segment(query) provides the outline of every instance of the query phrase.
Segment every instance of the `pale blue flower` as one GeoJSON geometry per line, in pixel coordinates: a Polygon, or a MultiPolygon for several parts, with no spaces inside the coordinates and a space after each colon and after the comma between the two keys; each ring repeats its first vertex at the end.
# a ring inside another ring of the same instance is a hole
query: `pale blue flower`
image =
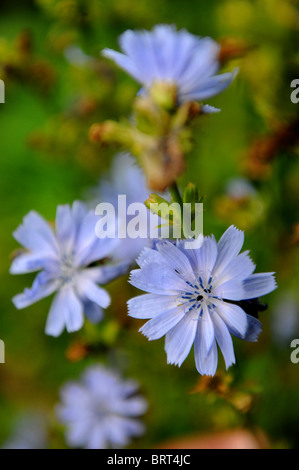
{"type": "Polygon", "coordinates": [[[128,303],[130,316],[141,319],[151,319],[139,330],[150,340],[158,339],[166,335],[165,348],[168,363],[181,365],[188,355],[193,344],[197,369],[200,374],[215,375],[218,360],[217,343],[222,352],[227,368],[236,361],[231,334],[248,341],[255,341],[261,330],[261,323],[242,309],[238,303],[242,305],[244,300],[257,298],[274,290],[276,285],[273,273],[263,273],[253,274],[255,267],[247,252],[240,254],[244,239],[244,233],[231,226],[217,243],[214,237],[204,237],[200,249],[185,249],[182,240],[175,245],[167,241],[157,242],[155,250],[145,248],[138,260],[140,268],[131,272],[131,284],[149,293],[131,299],[128,303]]]}
{"type": "Polygon", "coordinates": [[[98,323],[103,317],[103,309],[108,307],[110,303],[110,297],[107,291],[97,285],[107,283],[116,277],[122,275],[127,269],[127,263],[115,265],[104,264],[99,266],[91,266],[96,262],[109,257],[117,245],[118,241],[114,239],[98,239],[95,234],[95,226],[97,218],[92,211],[88,211],[81,202],[75,201],[72,206],[66,205],[58,206],[56,214],[55,231],[46,220],[37,213],[32,211],[24,217],[23,222],[13,234],[16,240],[28,250],[18,256],[13,260],[10,270],[11,274],[22,274],[41,270],[35,278],[31,288],[26,288],[23,293],[17,295],[13,298],[13,302],[18,309],[24,308],[57,291],[50,309],[46,325],[46,335],[59,336],[66,326],[68,332],[78,331],[82,327],[84,320],[84,313],[91,322],[98,323]]]}
{"type": "Polygon", "coordinates": [[[39,413],[35,412],[31,412],[24,415],[18,420],[14,429],[11,437],[2,445],[2,449],[43,449],[47,448],[48,434],[48,427],[45,416],[39,413]]]}
{"type": "Polygon", "coordinates": [[[250,181],[245,178],[240,177],[238,178],[234,178],[229,180],[226,186],[226,193],[230,198],[235,199],[240,199],[253,197],[257,196],[257,192],[256,190],[250,181]]]}
{"type": "Polygon", "coordinates": [[[139,421],[138,417],[146,412],[147,403],[141,396],[137,395],[138,385],[134,380],[122,380],[117,373],[102,366],[91,366],[84,373],[80,382],[69,382],[61,388],[61,403],[57,408],[57,415],[60,421],[67,427],[66,436],[67,444],[71,447],[82,447],[91,449],[118,448],[127,446],[133,437],[138,437],[144,433],[144,425],[139,421]]]}
{"type": "MultiPolygon", "coordinates": [[[[122,53],[109,49],[104,49],[103,55],[115,61],[117,65],[126,71],[141,84],[147,91],[156,82],[167,82],[177,85],[178,99],[179,103],[196,100],[200,101],[205,100],[223,91],[233,80],[236,72],[216,75],[220,67],[219,58],[220,47],[215,41],[208,37],[198,37],[184,30],[177,31],[175,27],[170,25],[156,25],[151,32],[147,31],[134,31],[128,30],[121,35],[119,41],[122,53]]],[[[210,112],[207,107],[205,112],[210,112]]]]}
{"type": "Polygon", "coordinates": [[[285,291],[277,298],[271,319],[271,324],[272,336],[276,344],[281,347],[289,347],[291,340],[299,337],[299,305],[297,297],[292,291],[285,291]]]}
{"type": "Polygon", "coordinates": [[[97,62],[92,57],[86,54],[85,53],[79,46],[75,45],[68,45],[64,50],[64,55],[67,60],[70,64],[81,68],[91,66],[97,62]]]}

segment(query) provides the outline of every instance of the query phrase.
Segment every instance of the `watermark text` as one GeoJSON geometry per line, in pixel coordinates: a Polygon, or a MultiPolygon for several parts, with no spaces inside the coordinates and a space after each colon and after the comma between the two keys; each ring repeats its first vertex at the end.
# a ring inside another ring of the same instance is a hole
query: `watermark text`
{"type": "Polygon", "coordinates": [[[118,203],[116,208],[110,202],[103,202],[97,205],[95,213],[100,217],[95,228],[95,232],[98,238],[127,238],[134,239],[138,238],[147,239],[167,238],[178,239],[184,239],[184,245],[185,249],[198,248],[202,245],[203,222],[203,203],[185,203],[181,206],[177,202],[169,203],[165,202],[157,203],[151,203],[149,209],[142,202],[135,202],[127,205],[126,195],[118,195],[118,203]]]}
{"type": "Polygon", "coordinates": [[[0,103],[5,103],[5,86],[4,81],[0,79],[0,103]]]}
{"type": "Polygon", "coordinates": [[[0,364],[3,363],[5,363],[5,346],[4,341],[0,339],[0,364]]]}

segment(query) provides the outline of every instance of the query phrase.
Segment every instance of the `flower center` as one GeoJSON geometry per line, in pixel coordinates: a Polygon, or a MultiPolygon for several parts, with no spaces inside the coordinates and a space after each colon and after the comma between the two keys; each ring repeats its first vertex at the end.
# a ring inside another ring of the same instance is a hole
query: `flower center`
{"type": "Polygon", "coordinates": [[[76,272],[76,269],[74,265],[74,258],[73,253],[69,253],[71,254],[63,254],[61,257],[60,273],[60,277],[64,285],[66,283],[72,282],[73,279],[76,272]]]}
{"type": "Polygon", "coordinates": [[[203,314],[203,305],[204,303],[211,312],[215,307],[213,300],[218,298],[213,295],[212,277],[210,276],[208,282],[204,284],[202,277],[198,275],[197,282],[193,283],[185,280],[185,281],[189,288],[180,298],[181,304],[186,306],[186,314],[193,310],[196,316],[196,319],[203,314]]]}
{"type": "Polygon", "coordinates": [[[97,402],[92,406],[91,410],[93,417],[100,421],[104,419],[107,416],[111,414],[112,414],[112,412],[109,406],[109,403],[107,403],[106,404],[105,399],[101,398],[103,399],[97,400],[97,402]]]}

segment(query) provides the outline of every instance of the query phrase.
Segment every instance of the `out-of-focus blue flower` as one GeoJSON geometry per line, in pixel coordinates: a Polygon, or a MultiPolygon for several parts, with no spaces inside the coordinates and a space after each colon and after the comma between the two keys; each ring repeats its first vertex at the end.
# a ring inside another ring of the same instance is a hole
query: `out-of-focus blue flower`
{"type": "MultiPolygon", "coordinates": [[[[128,207],[134,203],[144,204],[151,192],[147,185],[145,176],[141,168],[137,165],[136,160],[129,153],[118,153],[114,159],[110,174],[100,180],[98,186],[94,191],[94,207],[100,201],[104,201],[112,204],[115,209],[115,216],[117,220],[116,229],[119,225],[122,231],[126,227],[136,214],[131,215],[127,214],[128,207]],[[118,195],[126,195],[126,207],[122,210],[118,210],[118,195]]],[[[144,212],[145,216],[143,222],[144,226],[147,228],[148,238],[132,238],[128,237],[119,239],[119,243],[114,250],[112,256],[115,261],[126,261],[134,262],[144,247],[150,244],[150,226],[155,227],[161,225],[161,219],[156,215],[152,213],[144,206],[144,212]]],[[[167,193],[164,197],[168,197],[167,193]]],[[[163,229],[160,233],[163,234],[163,229]]]]}
{"type": "MultiPolygon", "coordinates": [[[[179,103],[197,100],[205,100],[223,91],[231,82],[235,76],[235,72],[215,75],[218,71],[220,64],[218,59],[220,47],[215,41],[208,37],[198,37],[184,30],[177,31],[175,27],[170,25],[156,25],[152,31],[135,31],[128,30],[121,35],[119,40],[122,53],[109,49],[104,49],[103,55],[115,61],[117,65],[126,71],[148,90],[156,82],[167,82],[176,85],[179,103]]],[[[209,112],[208,107],[205,112],[209,112]]]]}
{"type": "Polygon", "coordinates": [[[252,185],[250,181],[245,178],[240,177],[238,178],[234,178],[228,181],[226,188],[226,194],[233,199],[241,199],[246,198],[253,197],[257,195],[257,192],[253,185],[252,185]]]}
{"type": "Polygon", "coordinates": [[[69,45],[65,48],[64,53],[64,55],[68,62],[73,65],[79,67],[85,67],[92,66],[92,64],[96,61],[91,57],[84,53],[84,52],[79,46],[75,45],[69,45]]]}
{"type": "Polygon", "coordinates": [[[277,300],[271,316],[271,325],[272,335],[274,340],[277,345],[282,347],[284,346],[289,348],[290,342],[293,338],[297,338],[299,334],[299,304],[295,294],[291,291],[286,291],[281,294],[277,300]]]}
{"type": "Polygon", "coordinates": [[[66,326],[68,332],[78,331],[82,327],[84,320],[84,313],[91,322],[97,323],[102,319],[103,313],[102,309],[108,307],[110,303],[110,296],[106,290],[97,285],[105,284],[124,273],[127,268],[127,263],[112,265],[90,266],[95,262],[109,257],[117,245],[118,239],[97,239],[95,232],[95,225],[98,219],[92,211],[88,211],[81,202],[75,201],[72,206],[62,205],[57,207],[55,226],[55,230],[37,213],[32,211],[24,217],[23,222],[13,234],[16,240],[28,250],[14,259],[9,272],[16,275],[40,270],[35,279],[31,288],[26,288],[23,293],[17,295],[13,298],[13,302],[18,309],[24,308],[57,291],[50,309],[46,325],[46,335],[59,336],[66,326]]]}
{"type": "Polygon", "coordinates": [[[57,408],[57,415],[60,421],[67,426],[66,441],[70,447],[81,447],[93,449],[126,447],[132,438],[140,436],[144,431],[144,426],[137,418],[147,410],[147,402],[141,397],[137,395],[138,385],[134,380],[122,380],[117,373],[100,366],[91,366],[84,373],[80,382],[70,382],[64,385],[61,390],[61,403],[57,408]]]}
{"type": "Polygon", "coordinates": [[[253,274],[255,266],[246,252],[239,254],[244,240],[244,233],[231,226],[217,243],[214,237],[204,237],[201,247],[196,249],[185,249],[182,240],[175,245],[167,241],[161,241],[156,244],[156,250],[145,248],[138,260],[140,268],[132,271],[130,281],[134,286],[149,293],[131,299],[128,303],[130,316],[141,319],[151,319],[139,330],[152,341],[166,335],[165,346],[168,363],[181,365],[189,353],[193,343],[197,370],[200,374],[215,375],[218,360],[217,343],[223,354],[227,368],[235,362],[233,343],[230,333],[239,338],[255,342],[261,330],[261,323],[255,318],[247,314],[237,303],[243,300],[256,298],[275,290],[276,284],[272,273],[263,273],[253,274]]]}
{"type": "Polygon", "coordinates": [[[47,428],[46,419],[43,415],[35,412],[32,412],[22,416],[16,424],[14,431],[11,437],[3,444],[2,449],[43,449],[47,448],[48,434],[47,428]]]}

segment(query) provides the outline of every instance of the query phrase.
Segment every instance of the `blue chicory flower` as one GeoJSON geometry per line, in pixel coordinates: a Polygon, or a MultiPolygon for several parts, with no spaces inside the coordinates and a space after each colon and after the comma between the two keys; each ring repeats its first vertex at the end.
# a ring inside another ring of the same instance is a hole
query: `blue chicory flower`
{"type": "Polygon", "coordinates": [[[289,348],[291,340],[299,337],[299,305],[297,292],[292,292],[291,290],[283,291],[276,300],[272,315],[271,316],[271,331],[273,340],[276,345],[280,347],[285,347],[289,348]]]}
{"type": "MultiPolygon", "coordinates": [[[[208,37],[198,37],[185,30],[177,30],[173,25],[156,25],[152,31],[136,31],[128,30],[121,35],[119,41],[122,53],[109,49],[103,49],[103,55],[113,60],[116,64],[127,72],[147,90],[156,82],[167,82],[176,85],[179,103],[197,100],[202,101],[222,92],[232,81],[237,71],[215,75],[218,71],[220,66],[219,57],[220,46],[215,41],[208,37]]],[[[206,107],[204,112],[215,112],[215,108],[206,107]]]]}
{"type": "Polygon", "coordinates": [[[201,248],[185,249],[183,241],[178,241],[175,245],[167,241],[157,242],[155,249],[145,248],[137,261],[141,269],[132,270],[130,281],[132,285],[148,293],[128,300],[129,316],[141,319],[151,319],[139,330],[151,341],[165,336],[165,348],[168,363],[180,366],[186,358],[194,344],[195,361],[198,372],[203,375],[215,375],[218,359],[217,343],[224,357],[226,368],[235,363],[234,349],[231,334],[246,341],[256,341],[261,329],[261,322],[245,312],[238,304],[245,300],[257,298],[270,292],[277,287],[272,273],[263,273],[253,274],[255,267],[247,252],[240,253],[244,239],[244,233],[231,226],[217,243],[214,237],[202,237],[201,248]]]}
{"type": "Polygon", "coordinates": [[[20,310],[57,291],[50,309],[46,325],[46,335],[59,336],[66,326],[68,332],[78,331],[82,327],[84,320],[84,313],[91,322],[96,323],[102,319],[103,313],[102,309],[108,307],[110,303],[110,297],[107,291],[97,284],[105,284],[124,273],[128,268],[128,263],[93,265],[97,261],[109,257],[117,245],[118,239],[97,239],[95,232],[95,225],[98,219],[92,211],[88,211],[82,202],[76,201],[72,206],[66,205],[59,205],[56,213],[55,232],[47,221],[33,210],[23,218],[23,222],[13,234],[15,239],[28,250],[18,256],[13,260],[10,270],[10,274],[20,274],[39,271],[30,289],[26,288],[23,293],[16,295],[13,299],[14,305],[20,310]]]}
{"type": "Polygon", "coordinates": [[[70,447],[82,447],[91,449],[116,448],[128,446],[132,437],[137,437],[144,433],[144,426],[137,418],[147,410],[147,403],[141,396],[137,395],[138,385],[134,380],[122,380],[116,372],[101,366],[90,366],[84,373],[80,382],[67,382],[60,391],[61,402],[57,407],[57,417],[67,427],[66,440],[70,447]]]}
{"type": "Polygon", "coordinates": [[[257,196],[257,192],[256,190],[250,181],[245,178],[241,177],[237,177],[239,178],[233,178],[229,180],[226,186],[226,193],[230,198],[235,199],[251,198],[257,196]]]}
{"type": "Polygon", "coordinates": [[[1,449],[14,449],[12,450],[21,449],[46,449],[48,446],[48,425],[46,417],[43,414],[35,412],[29,412],[20,417],[15,426],[13,433],[7,441],[2,445],[1,449]]]}

